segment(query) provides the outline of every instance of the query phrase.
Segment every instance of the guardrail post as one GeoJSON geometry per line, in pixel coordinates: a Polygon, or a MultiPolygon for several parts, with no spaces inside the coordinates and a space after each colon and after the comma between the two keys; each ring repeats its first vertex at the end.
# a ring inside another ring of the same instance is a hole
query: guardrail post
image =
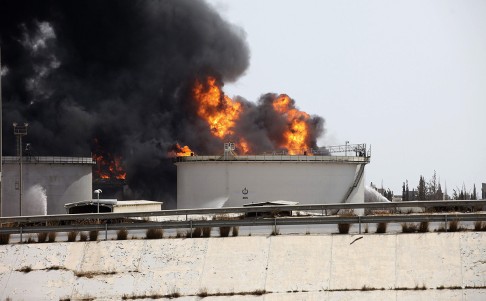
{"type": "Polygon", "coordinates": [[[447,213],[445,216],[445,231],[446,233],[448,229],[447,228],[447,223],[448,219],[447,218],[447,213]]]}
{"type": "Polygon", "coordinates": [[[105,223],[105,242],[107,239],[107,235],[108,227],[107,223],[105,223]]]}
{"type": "Polygon", "coordinates": [[[192,219],[190,222],[190,236],[192,239],[192,232],[193,234],[192,225],[192,219]]]}
{"type": "Polygon", "coordinates": [[[274,232],[276,236],[277,234],[277,229],[276,222],[276,218],[274,218],[274,232]]]}
{"type": "Polygon", "coordinates": [[[359,234],[361,234],[361,216],[358,216],[359,230],[359,234]]]}
{"type": "Polygon", "coordinates": [[[21,226],[20,228],[20,243],[22,243],[22,232],[23,228],[21,226]]]}

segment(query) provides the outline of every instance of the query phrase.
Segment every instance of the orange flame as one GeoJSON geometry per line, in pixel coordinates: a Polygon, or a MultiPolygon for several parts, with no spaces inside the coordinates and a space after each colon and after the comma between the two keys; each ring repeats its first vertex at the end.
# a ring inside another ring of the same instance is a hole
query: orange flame
{"type": "Polygon", "coordinates": [[[176,143],[172,148],[172,149],[168,154],[169,157],[184,156],[190,156],[194,154],[190,148],[186,145],[182,147],[178,144],[180,143],[176,143]]]}
{"type": "MultiPolygon", "coordinates": [[[[225,142],[229,141],[233,141],[237,142],[238,153],[247,154],[251,153],[252,148],[249,142],[243,137],[234,137],[236,125],[244,108],[241,103],[233,100],[224,94],[217,82],[216,78],[210,76],[205,81],[196,80],[193,90],[193,96],[197,104],[197,113],[199,117],[206,121],[213,136],[218,138],[225,142]]],[[[295,108],[293,101],[287,95],[282,94],[275,99],[272,104],[274,110],[285,118],[287,122],[287,128],[282,134],[284,141],[278,147],[286,149],[291,155],[304,153],[310,147],[308,144],[310,132],[308,123],[310,115],[295,108]]],[[[183,154],[176,153],[178,156],[183,154]]]]}
{"type": "Polygon", "coordinates": [[[198,116],[205,120],[208,124],[213,135],[221,139],[225,138],[226,136],[234,134],[233,128],[241,112],[241,104],[234,101],[223,93],[218,85],[214,77],[208,77],[205,84],[197,81],[193,90],[194,98],[199,104],[197,112],[198,116]]]}
{"type": "Polygon", "coordinates": [[[97,154],[93,154],[93,158],[96,162],[96,168],[95,173],[98,177],[102,179],[106,179],[115,178],[121,180],[125,180],[127,174],[124,170],[122,166],[122,156],[107,154],[103,155],[97,154]]]}
{"type": "Polygon", "coordinates": [[[310,147],[307,144],[309,133],[308,123],[307,122],[310,118],[309,114],[296,109],[291,102],[289,96],[281,93],[273,102],[273,107],[275,111],[285,116],[287,120],[288,128],[283,134],[285,141],[280,147],[286,148],[291,155],[302,153],[310,147]]]}

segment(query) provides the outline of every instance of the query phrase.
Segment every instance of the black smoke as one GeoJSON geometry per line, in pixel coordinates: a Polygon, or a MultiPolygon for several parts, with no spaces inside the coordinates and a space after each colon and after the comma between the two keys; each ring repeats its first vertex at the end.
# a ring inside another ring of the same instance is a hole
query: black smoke
{"type": "MultiPolygon", "coordinates": [[[[177,142],[189,145],[200,153],[213,153],[221,150],[221,142],[212,136],[206,124],[196,115],[191,90],[196,80],[214,75],[221,83],[235,81],[248,68],[249,52],[243,31],[225,21],[205,1],[183,0],[0,0],[0,44],[2,53],[3,125],[4,155],[15,154],[15,144],[11,123],[16,122],[29,122],[29,132],[25,140],[32,145],[32,153],[40,155],[87,156],[98,149],[121,156],[125,165],[131,197],[166,201],[170,208],[174,206],[176,187],[175,167],[166,153],[177,142]]],[[[279,143],[269,138],[268,133],[281,125],[269,109],[267,100],[276,96],[268,94],[263,96],[258,105],[239,99],[247,109],[237,132],[246,131],[251,142],[259,142],[263,149],[270,149],[279,143]]],[[[316,137],[322,133],[323,119],[315,116],[312,120],[316,137]]],[[[315,137],[310,144],[315,145],[315,137]]]]}

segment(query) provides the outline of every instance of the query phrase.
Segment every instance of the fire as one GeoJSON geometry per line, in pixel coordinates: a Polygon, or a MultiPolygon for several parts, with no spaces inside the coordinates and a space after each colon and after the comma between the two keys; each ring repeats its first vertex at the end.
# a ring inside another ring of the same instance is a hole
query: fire
{"type": "Polygon", "coordinates": [[[121,180],[125,180],[127,175],[122,166],[122,157],[120,156],[108,154],[103,155],[97,154],[93,154],[93,158],[96,162],[96,168],[95,172],[98,177],[102,179],[108,179],[115,178],[121,180]]]}
{"type": "Polygon", "coordinates": [[[307,143],[309,134],[308,121],[310,118],[309,114],[296,109],[291,102],[289,96],[281,93],[273,102],[273,109],[284,116],[287,120],[288,128],[283,134],[285,142],[279,147],[286,148],[291,155],[301,153],[309,148],[307,143]]]}
{"type": "Polygon", "coordinates": [[[213,135],[221,139],[234,134],[234,126],[239,117],[241,110],[241,104],[232,100],[232,99],[225,95],[218,86],[214,77],[208,77],[206,83],[196,82],[193,92],[194,97],[198,104],[198,108],[197,112],[198,116],[205,120],[208,124],[213,135]]]}
{"type": "MultiPolygon", "coordinates": [[[[215,77],[208,76],[204,81],[198,80],[196,81],[192,90],[197,107],[197,115],[207,123],[212,135],[220,139],[222,142],[235,141],[237,145],[238,153],[243,154],[247,154],[251,153],[253,148],[246,136],[241,138],[241,133],[235,133],[237,124],[244,109],[242,104],[225,95],[215,77]]],[[[310,147],[309,143],[310,139],[310,115],[295,108],[293,99],[284,94],[280,94],[272,103],[273,110],[281,116],[287,123],[287,129],[283,132],[279,134],[279,138],[273,140],[283,141],[278,145],[274,147],[286,149],[290,155],[303,154],[310,147]]],[[[188,156],[191,152],[188,146],[181,147],[177,144],[178,150],[174,154],[178,156],[188,156]]]]}
{"type": "Polygon", "coordinates": [[[238,143],[238,149],[239,153],[247,154],[250,153],[251,149],[247,141],[243,138],[241,138],[238,143]]]}
{"type": "Polygon", "coordinates": [[[127,174],[123,167],[122,157],[118,155],[109,153],[103,150],[99,143],[98,139],[95,138],[93,141],[95,150],[93,154],[93,160],[96,160],[95,173],[98,178],[105,179],[112,179],[125,180],[127,174]]]}
{"type": "Polygon", "coordinates": [[[190,148],[186,145],[182,147],[178,144],[180,143],[176,143],[176,144],[171,147],[173,148],[169,151],[168,155],[169,157],[184,156],[190,156],[194,154],[190,148]]]}

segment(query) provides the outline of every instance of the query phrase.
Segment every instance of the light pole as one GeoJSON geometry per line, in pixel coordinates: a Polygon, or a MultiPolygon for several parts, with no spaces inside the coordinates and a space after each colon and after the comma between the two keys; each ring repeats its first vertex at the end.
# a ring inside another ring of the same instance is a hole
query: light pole
{"type": "Polygon", "coordinates": [[[100,206],[99,208],[100,204],[100,193],[102,193],[102,190],[100,189],[98,189],[93,192],[96,194],[97,194],[97,213],[100,213],[100,206]]]}
{"type": "Polygon", "coordinates": [[[345,141],[345,156],[347,156],[347,152],[349,141],[345,141]]]}
{"type": "Polygon", "coordinates": [[[22,184],[23,181],[22,176],[22,167],[23,159],[22,152],[23,154],[22,140],[22,136],[26,136],[27,134],[28,123],[24,123],[23,125],[20,125],[16,123],[13,123],[14,131],[14,135],[16,136],[17,140],[17,155],[19,158],[19,216],[22,216],[22,189],[23,191],[22,184]]]}

